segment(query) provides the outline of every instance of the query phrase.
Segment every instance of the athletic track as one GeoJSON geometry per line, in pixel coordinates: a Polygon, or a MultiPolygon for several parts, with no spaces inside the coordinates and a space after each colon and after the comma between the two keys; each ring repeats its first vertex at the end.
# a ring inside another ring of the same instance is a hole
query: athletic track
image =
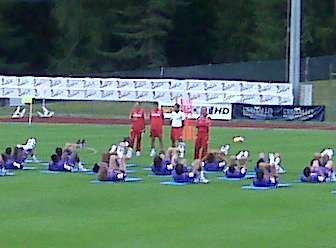
{"type": "MultiPolygon", "coordinates": [[[[297,122],[279,123],[259,122],[246,121],[242,122],[234,121],[213,121],[211,125],[216,127],[237,128],[241,128],[264,129],[299,129],[322,130],[332,130],[336,131],[336,125],[330,125],[314,123],[301,123],[297,122]]],[[[130,121],[126,119],[99,119],[89,118],[67,117],[54,117],[50,118],[33,118],[33,123],[40,123],[63,124],[84,124],[107,125],[126,125],[130,124],[130,121]]],[[[4,118],[0,118],[0,122],[11,123],[28,123],[28,118],[18,119],[4,118]]]]}

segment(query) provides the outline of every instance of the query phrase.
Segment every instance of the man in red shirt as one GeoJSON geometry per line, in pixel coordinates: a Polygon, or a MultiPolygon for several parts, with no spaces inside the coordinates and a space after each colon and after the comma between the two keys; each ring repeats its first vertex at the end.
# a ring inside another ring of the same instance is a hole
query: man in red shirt
{"type": "Polygon", "coordinates": [[[210,118],[208,116],[207,109],[206,107],[202,107],[200,116],[197,120],[196,123],[196,127],[198,131],[197,134],[197,138],[195,144],[195,151],[194,158],[196,159],[200,159],[204,158],[207,154],[208,151],[209,133],[211,122],[210,118]]]}
{"type": "Polygon", "coordinates": [[[156,138],[158,138],[160,143],[160,148],[162,152],[163,148],[163,141],[162,139],[163,133],[164,115],[162,109],[160,108],[158,103],[156,103],[154,108],[151,110],[150,115],[151,131],[150,129],[151,143],[151,149],[150,156],[154,157],[156,153],[155,148],[155,142],[156,138]]]}
{"type": "Polygon", "coordinates": [[[134,150],[135,141],[136,143],[136,156],[140,156],[142,144],[141,145],[142,137],[142,133],[144,132],[145,128],[145,118],[144,109],[142,108],[140,103],[138,101],[133,109],[130,115],[131,122],[131,126],[130,143],[134,150]]]}

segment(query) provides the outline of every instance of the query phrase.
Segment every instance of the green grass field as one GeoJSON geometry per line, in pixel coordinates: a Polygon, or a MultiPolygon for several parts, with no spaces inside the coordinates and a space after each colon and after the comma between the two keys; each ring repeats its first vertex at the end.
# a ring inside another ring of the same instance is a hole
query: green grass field
{"type": "MultiPolygon", "coordinates": [[[[211,183],[207,185],[192,185],[181,187],[163,186],[158,183],[164,179],[147,177],[148,172],[142,171],[133,176],[144,177],[144,182],[112,185],[95,185],[89,183],[95,176],[73,174],[55,175],[46,175],[36,171],[20,171],[13,177],[0,177],[1,196],[0,205],[0,247],[35,247],[92,247],[96,248],[115,247],[181,247],[185,248],[192,247],[282,247],[336,247],[334,228],[336,216],[336,196],[330,193],[336,186],[332,184],[318,185],[294,184],[292,188],[263,192],[246,191],[239,188],[250,181],[238,182],[229,182],[217,180],[218,175],[210,175],[211,183]]],[[[233,152],[243,149],[251,150],[254,161],[258,152],[281,151],[284,163],[289,173],[282,177],[282,182],[292,182],[298,179],[299,173],[310,160],[313,153],[325,147],[334,147],[336,132],[318,131],[260,130],[219,129],[215,127],[212,132],[211,147],[216,148],[225,143],[230,143],[233,135],[245,135],[247,139],[244,144],[232,144],[233,152]]],[[[88,146],[97,149],[98,153],[94,154],[87,150],[81,151],[81,159],[90,164],[97,162],[102,151],[122,137],[128,135],[129,127],[124,126],[64,125],[42,125],[0,124],[1,151],[7,146],[23,142],[27,137],[34,136],[38,138],[38,154],[40,159],[47,160],[55,147],[80,138],[88,139],[88,146]]],[[[132,160],[138,163],[149,164],[149,139],[145,133],[145,156],[132,160]]],[[[191,158],[193,148],[190,144],[188,158],[191,158]]]]}

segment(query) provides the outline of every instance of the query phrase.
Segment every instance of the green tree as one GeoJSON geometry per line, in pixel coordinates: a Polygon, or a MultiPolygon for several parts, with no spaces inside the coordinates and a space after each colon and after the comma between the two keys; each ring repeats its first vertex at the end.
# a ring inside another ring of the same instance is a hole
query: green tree
{"type": "Polygon", "coordinates": [[[332,0],[325,1],[321,1],[305,0],[304,3],[303,42],[303,56],[316,56],[332,54],[336,54],[336,18],[335,16],[336,2],[332,0]]]}
{"type": "Polygon", "coordinates": [[[253,0],[237,0],[233,1],[229,0],[218,0],[216,3],[217,20],[215,34],[217,43],[214,61],[215,63],[234,62],[244,61],[248,60],[250,52],[255,50],[255,44],[253,35],[255,32],[255,16],[254,9],[257,7],[253,0]]]}
{"type": "Polygon", "coordinates": [[[256,26],[255,31],[252,35],[256,48],[249,53],[249,58],[252,60],[261,60],[280,59],[284,59],[286,55],[287,19],[287,0],[254,0],[254,13],[256,26]]]}
{"type": "Polygon", "coordinates": [[[12,1],[0,1],[0,55],[0,71],[8,73],[43,73],[48,65],[49,61],[49,54],[52,48],[51,40],[52,40],[54,33],[54,23],[49,19],[50,13],[52,7],[50,3],[45,1],[33,3],[34,2],[12,1]]]}
{"type": "Polygon", "coordinates": [[[178,4],[173,18],[173,27],[168,36],[168,42],[166,47],[169,65],[175,66],[208,63],[212,63],[213,61],[215,51],[216,41],[214,32],[217,19],[216,16],[216,7],[212,1],[194,0],[186,0],[178,4]]]}
{"type": "Polygon", "coordinates": [[[111,38],[119,42],[118,46],[116,51],[109,51],[108,49],[98,52],[102,55],[114,60],[119,69],[131,69],[157,67],[162,65],[166,65],[165,43],[171,24],[169,12],[169,1],[148,0],[144,1],[131,1],[122,9],[120,9],[115,13],[118,17],[113,29],[111,32],[111,38]]]}

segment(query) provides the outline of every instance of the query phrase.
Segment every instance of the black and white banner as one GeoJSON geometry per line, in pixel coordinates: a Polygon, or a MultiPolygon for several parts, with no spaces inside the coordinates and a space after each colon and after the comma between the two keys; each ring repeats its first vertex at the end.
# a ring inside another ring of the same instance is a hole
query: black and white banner
{"type": "Polygon", "coordinates": [[[181,99],[185,99],[194,102],[211,104],[218,103],[239,103],[267,105],[291,105],[293,102],[292,88],[290,84],[273,84],[261,82],[255,82],[216,80],[186,80],[164,79],[130,79],[108,78],[87,78],[43,77],[23,76],[25,77],[5,76],[0,77],[0,97],[5,98],[20,98],[26,96],[30,96],[40,99],[97,100],[120,101],[157,101],[163,104],[169,105],[181,99]]]}
{"type": "Polygon", "coordinates": [[[325,106],[289,106],[267,105],[259,105],[237,104],[233,104],[232,117],[234,119],[242,119],[265,120],[293,121],[325,121],[325,106]]]}

